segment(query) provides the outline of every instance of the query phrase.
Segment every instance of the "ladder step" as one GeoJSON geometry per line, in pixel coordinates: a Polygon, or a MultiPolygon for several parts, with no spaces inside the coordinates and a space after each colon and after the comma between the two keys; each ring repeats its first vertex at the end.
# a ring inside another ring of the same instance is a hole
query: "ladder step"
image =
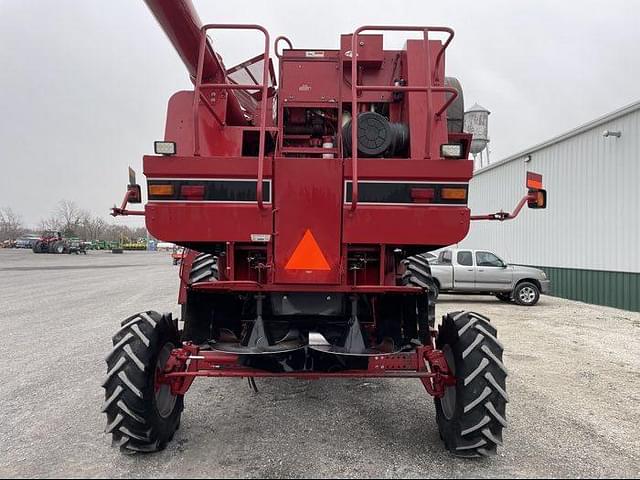
{"type": "Polygon", "coordinates": [[[337,154],[339,149],[335,148],[309,147],[308,147],[282,147],[282,153],[309,154],[337,154]]]}

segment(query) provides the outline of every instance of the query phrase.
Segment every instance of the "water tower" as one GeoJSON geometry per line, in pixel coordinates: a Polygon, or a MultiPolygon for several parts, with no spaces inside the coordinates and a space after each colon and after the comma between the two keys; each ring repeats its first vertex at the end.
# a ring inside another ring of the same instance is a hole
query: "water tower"
{"type": "Polygon", "coordinates": [[[464,131],[473,134],[470,150],[476,164],[479,155],[480,160],[479,165],[481,167],[490,163],[489,158],[489,150],[487,146],[489,142],[488,129],[488,117],[490,113],[487,109],[476,103],[464,114],[464,131]]]}

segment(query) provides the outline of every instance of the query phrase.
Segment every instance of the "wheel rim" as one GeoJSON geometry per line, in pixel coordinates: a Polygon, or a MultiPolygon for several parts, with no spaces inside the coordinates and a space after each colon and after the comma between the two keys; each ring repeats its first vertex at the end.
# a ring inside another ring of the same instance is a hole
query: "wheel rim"
{"type": "MultiPolygon", "coordinates": [[[[155,389],[155,402],[158,413],[162,418],[166,418],[170,416],[173,411],[177,398],[176,396],[172,394],[170,385],[164,384],[155,389]]],[[[163,347],[158,356],[158,359],[156,365],[156,371],[160,371],[164,370],[165,365],[172,351],[175,347],[172,343],[166,343],[163,347]]]]}
{"type": "MultiPolygon", "coordinates": [[[[441,404],[444,416],[449,420],[451,420],[455,414],[457,400],[456,385],[446,387],[444,395],[441,400],[441,404]]],[[[449,345],[444,345],[443,351],[449,368],[451,373],[455,374],[455,361],[453,353],[449,345]]]]}
{"type": "Polygon", "coordinates": [[[524,303],[531,303],[535,300],[536,294],[535,290],[531,287],[527,286],[525,287],[524,287],[520,290],[519,295],[520,300],[524,303]]]}

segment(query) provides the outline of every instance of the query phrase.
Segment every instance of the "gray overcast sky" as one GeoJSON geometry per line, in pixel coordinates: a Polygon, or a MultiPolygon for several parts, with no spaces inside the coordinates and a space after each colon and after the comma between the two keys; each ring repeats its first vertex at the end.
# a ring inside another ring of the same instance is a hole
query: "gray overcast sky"
{"type": "MultiPolygon", "coordinates": [[[[141,173],[142,154],[152,152],[152,142],[163,137],[166,102],[174,91],[191,87],[179,58],[141,0],[0,0],[0,206],[11,206],[32,226],[49,215],[58,199],[68,199],[97,214],[107,215],[108,208],[124,194],[128,164],[141,173]]],[[[452,26],[457,35],[447,53],[447,71],[461,79],[468,107],[476,101],[491,110],[490,127],[492,157],[494,161],[639,99],[640,46],[640,1],[388,1],[243,1],[195,0],[203,22],[263,24],[274,37],[286,33],[299,48],[337,48],[339,36],[363,24],[412,24],[452,26]]],[[[238,41],[227,35],[213,38],[228,67],[260,51],[259,38],[238,41]]],[[[390,47],[400,46],[400,39],[391,39],[390,47]]],[[[139,219],[123,219],[122,223],[135,224],[139,219]]]]}

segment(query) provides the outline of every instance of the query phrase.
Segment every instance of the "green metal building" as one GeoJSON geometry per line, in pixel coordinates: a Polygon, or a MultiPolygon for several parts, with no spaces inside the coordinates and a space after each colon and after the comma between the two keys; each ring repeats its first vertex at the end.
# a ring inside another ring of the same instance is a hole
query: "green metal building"
{"type": "Polygon", "coordinates": [[[552,282],[552,295],[640,312],[640,101],[529,149],[478,170],[470,186],[470,206],[473,213],[487,213],[512,208],[523,195],[526,171],[542,173],[548,194],[548,208],[544,210],[524,210],[516,220],[505,222],[473,222],[468,236],[460,245],[465,247],[491,249],[511,263],[534,266],[544,269],[552,282]]]}

